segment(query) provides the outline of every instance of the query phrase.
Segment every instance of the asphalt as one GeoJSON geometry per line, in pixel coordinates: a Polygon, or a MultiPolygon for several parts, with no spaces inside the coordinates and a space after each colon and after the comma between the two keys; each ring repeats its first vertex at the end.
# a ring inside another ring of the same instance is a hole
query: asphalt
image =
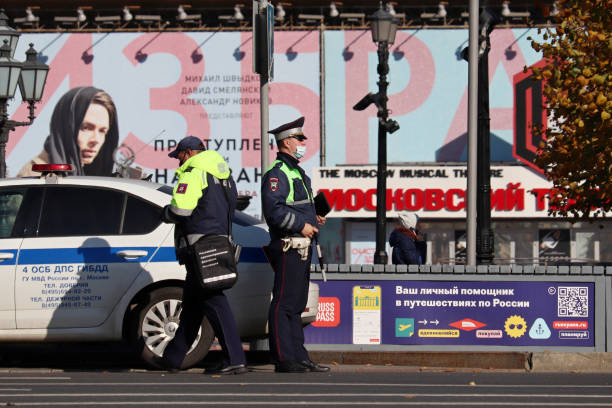
{"type": "Polygon", "coordinates": [[[476,370],[446,370],[416,371],[409,368],[378,366],[369,367],[345,365],[338,366],[326,373],[282,374],[273,372],[271,364],[263,367],[253,367],[249,374],[237,376],[202,375],[202,369],[192,369],[174,375],[162,372],[127,370],[118,371],[90,370],[71,371],[27,370],[0,372],[0,406],[73,408],[78,407],[168,407],[177,408],[208,407],[332,407],[336,408],[357,407],[426,407],[430,408],[491,407],[515,408],[536,407],[612,407],[611,374],[540,373],[476,370]]]}

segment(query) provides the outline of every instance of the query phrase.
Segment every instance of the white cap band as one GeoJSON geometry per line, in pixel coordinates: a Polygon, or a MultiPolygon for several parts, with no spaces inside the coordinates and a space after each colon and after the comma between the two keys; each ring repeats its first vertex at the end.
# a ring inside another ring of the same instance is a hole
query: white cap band
{"type": "Polygon", "coordinates": [[[286,138],[298,135],[302,135],[303,137],[303,131],[301,127],[296,128],[288,129],[275,134],[275,137],[278,142],[279,141],[286,138]]]}

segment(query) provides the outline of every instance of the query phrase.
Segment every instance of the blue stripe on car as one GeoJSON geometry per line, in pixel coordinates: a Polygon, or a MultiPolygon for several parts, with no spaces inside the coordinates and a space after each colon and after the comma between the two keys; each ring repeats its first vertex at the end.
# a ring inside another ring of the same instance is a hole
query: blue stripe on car
{"type": "Polygon", "coordinates": [[[8,250],[0,249],[0,252],[7,253],[12,253],[13,257],[9,259],[1,260],[0,261],[0,266],[2,266],[15,265],[17,260],[17,250],[9,249],[8,250]]]}
{"type": "Polygon", "coordinates": [[[241,253],[240,257],[239,262],[254,263],[269,263],[264,253],[262,248],[258,247],[243,247],[241,253]]]}

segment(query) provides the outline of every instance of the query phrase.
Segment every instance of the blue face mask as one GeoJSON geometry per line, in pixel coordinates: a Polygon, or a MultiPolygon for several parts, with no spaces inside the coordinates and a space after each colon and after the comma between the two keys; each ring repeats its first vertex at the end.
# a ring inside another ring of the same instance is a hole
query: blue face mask
{"type": "Polygon", "coordinates": [[[304,157],[306,153],[306,146],[298,145],[295,152],[293,152],[293,156],[298,160],[304,157]]]}

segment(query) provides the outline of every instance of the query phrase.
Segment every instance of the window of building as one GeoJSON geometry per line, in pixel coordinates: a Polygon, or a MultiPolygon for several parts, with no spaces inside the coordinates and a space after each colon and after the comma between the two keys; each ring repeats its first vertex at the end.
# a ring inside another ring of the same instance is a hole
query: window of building
{"type": "Polygon", "coordinates": [[[576,261],[581,262],[595,262],[595,249],[597,238],[598,238],[596,232],[592,231],[574,231],[575,253],[573,257],[576,261]]]}
{"type": "Polygon", "coordinates": [[[599,262],[612,263],[612,226],[609,222],[605,225],[601,225],[597,230],[597,239],[593,244],[597,246],[598,250],[599,262]]]}

